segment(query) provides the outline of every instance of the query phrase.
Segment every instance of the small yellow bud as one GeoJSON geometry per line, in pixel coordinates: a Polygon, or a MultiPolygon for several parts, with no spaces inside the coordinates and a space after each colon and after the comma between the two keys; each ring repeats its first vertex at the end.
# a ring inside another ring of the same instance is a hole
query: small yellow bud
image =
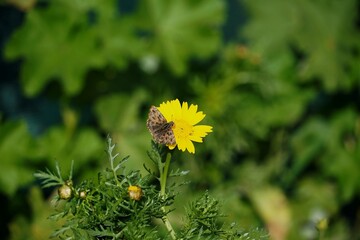
{"type": "Polygon", "coordinates": [[[132,185],[128,187],[128,191],[130,199],[132,199],[138,201],[141,199],[143,192],[142,194],[142,190],[141,188],[137,186],[132,185]]]}
{"type": "Polygon", "coordinates": [[[72,191],[71,187],[65,184],[63,185],[62,186],[58,188],[58,194],[60,198],[60,199],[67,200],[71,198],[72,196],[72,191]]]}

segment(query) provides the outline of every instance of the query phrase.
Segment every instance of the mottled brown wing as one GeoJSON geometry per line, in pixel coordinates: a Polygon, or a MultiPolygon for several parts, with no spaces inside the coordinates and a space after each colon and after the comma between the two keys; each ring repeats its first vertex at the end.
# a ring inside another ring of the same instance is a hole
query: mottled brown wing
{"type": "Polygon", "coordinates": [[[174,134],[172,128],[174,124],[173,122],[167,122],[165,118],[161,113],[155,106],[151,106],[148,117],[147,122],[147,127],[152,135],[154,140],[158,143],[163,144],[170,145],[174,145],[176,142],[174,134]]]}

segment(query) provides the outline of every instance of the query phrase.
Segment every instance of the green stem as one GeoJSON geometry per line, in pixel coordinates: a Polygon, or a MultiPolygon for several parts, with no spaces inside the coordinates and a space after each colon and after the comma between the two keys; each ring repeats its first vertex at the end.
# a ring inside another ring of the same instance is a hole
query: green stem
{"type": "Polygon", "coordinates": [[[120,184],[118,180],[116,172],[114,168],[114,161],[115,159],[118,155],[118,153],[113,156],[112,157],[112,152],[115,146],[115,144],[112,144],[112,140],[109,135],[108,138],[108,148],[107,153],[108,151],[108,156],[110,164],[111,169],[113,173],[115,181],[117,186],[121,185],[120,184]]]}
{"type": "MultiPolygon", "coordinates": [[[[169,153],[167,153],[164,168],[163,166],[163,171],[160,171],[160,186],[161,188],[160,193],[162,197],[165,197],[166,193],[166,186],[168,175],[169,168],[171,160],[171,154],[169,153]]],[[[176,240],[176,236],[172,226],[166,214],[162,219],[165,225],[173,240],[176,240]]],[[[162,207],[163,212],[166,213],[166,208],[164,207],[162,207]]]]}
{"type": "Polygon", "coordinates": [[[117,186],[120,186],[120,184],[118,180],[116,172],[113,167],[112,165],[112,169],[115,181],[117,186]]]}
{"type": "Polygon", "coordinates": [[[160,192],[162,196],[165,196],[166,186],[167,182],[168,172],[171,160],[171,154],[167,152],[165,164],[161,173],[160,171],[160,182],[161,190],[160,192]]]}

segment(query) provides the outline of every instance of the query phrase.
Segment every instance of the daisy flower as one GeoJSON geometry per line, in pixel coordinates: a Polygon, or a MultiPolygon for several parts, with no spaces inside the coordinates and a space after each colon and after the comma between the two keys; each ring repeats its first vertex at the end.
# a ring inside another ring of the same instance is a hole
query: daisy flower
{"type": "Polygon", "coordinates": [[[173,144],[167,144],[168,148],[173,149],[177,146],[179,150],[184,151],[186,150],[191,153],[195,153],[195,148],[193,142],[203,142],[203,138],[209,133],[212,132],[212,126],[206,125],[195,125],[203,120],[206,115],[201,111],[197,112],[198,106],[191,104],[189,107],[187,102],[183,102],[181,106],[179,99],[173,100],[161,103],[158,109],[164,117],[168,123],[174,123],[171,126],[176,142],[173,144]]]}

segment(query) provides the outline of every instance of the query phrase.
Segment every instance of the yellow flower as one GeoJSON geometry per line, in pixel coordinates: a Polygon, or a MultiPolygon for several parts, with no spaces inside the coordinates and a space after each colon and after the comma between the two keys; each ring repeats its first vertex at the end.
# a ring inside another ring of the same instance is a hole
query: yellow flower
{"type": "Polygon", "coordinates": [[[172,145],[168,145],[169,149],[173,149],[178,145],[178,149],[183,151],[187,150],[191,153],[195,153],[195,148],[193,142],[203,142],[203,138],[209,133],[212,132],[212,126],[204,125],[197,125],[206,115],[201,111],[197,112],[198,106],[192,104],[188,108],[188,102],[183,102],[181,106],[179,99],[177,99],[161,103],[158,109],[162,114],[167,121],[168,122],[174,122],[172,129],[176,139],[176,143],[172,145]]]}

